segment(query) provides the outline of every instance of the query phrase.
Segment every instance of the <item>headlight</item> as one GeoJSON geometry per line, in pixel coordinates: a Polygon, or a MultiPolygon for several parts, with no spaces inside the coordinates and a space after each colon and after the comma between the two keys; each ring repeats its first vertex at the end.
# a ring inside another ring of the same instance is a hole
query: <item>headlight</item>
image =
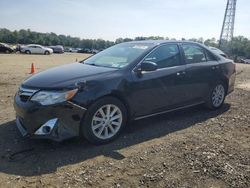
{"type": "Polygon", "coordinates": [[[49,105],[63,102],[69,100],[74,97],[78,90],[79,89],[73,89],[75,90],[65,91],[58,92],[46,91],[41,91],[35,94],[31,99],[31,101],[35,101],[38,102],[43,105],[49,105]]]}

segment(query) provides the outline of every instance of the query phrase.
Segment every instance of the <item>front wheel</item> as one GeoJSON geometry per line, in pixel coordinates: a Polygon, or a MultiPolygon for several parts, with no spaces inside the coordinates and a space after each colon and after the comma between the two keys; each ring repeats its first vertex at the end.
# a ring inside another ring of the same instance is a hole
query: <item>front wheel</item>
{"type": "Polygon", "coordinates": [[[45,51],[44,53],[45,55],[49,55],[51,53],[49,51],[45,51]]]}
{"type": "Polygon", "coordinates": [[[218,83],[214,85],[211,90],[207,99],[206,106],[210,109],[214,110],[220,108],[223,104],[225,99],[226,93],[226,88],[224,84],[222,83],[218,83]]]}
{"type": "Polygon", "coordinates": [[[119,100],[113,97],[104,97],[96,102],[90,107],[86,113],[81,129],[82,133],[87,140],[92,143],[96,144],[100,144],[109,142],[113,140],[117,137],[118,137],[126,123],[127,119],[127,111],[123,103],[119,100]]]}

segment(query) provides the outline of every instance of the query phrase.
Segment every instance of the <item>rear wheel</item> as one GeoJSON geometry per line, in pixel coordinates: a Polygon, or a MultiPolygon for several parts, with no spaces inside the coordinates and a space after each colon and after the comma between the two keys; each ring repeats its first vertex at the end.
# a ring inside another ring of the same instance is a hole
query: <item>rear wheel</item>
{"type": "Polygon", "coordinates": [[[31,51],[30,50],[26,50],[25,53],[27,54],[31,54],[31,51]]]}
{"type": "Polygon", "coordinates": [[[220,108],[223,104],[225,99],[226,93],[226,88],[224,84],[220,82],[216,84],[212,87],[212,88],[207,99],[206,106],[210,109],[214,110],[220,108]]]}
{"type": "Polygon", "coordinates": [[[83,124],[82,125],[82,133],[87,140],[92,143],[96,144],[100,144],[109,142],[113,140],[117,137],[118,137],[126,123],[127,119],[127,112],[125,107],[122,102],[121,102],[117,99],[113,97],[104,97],[96,102],[90,107],[86,113],[83,124]]]}
{"type": "Polygon", "coordinates": [[[9,54],[10,52],[10,50],[6,50],[5,53],[9,54]]]}

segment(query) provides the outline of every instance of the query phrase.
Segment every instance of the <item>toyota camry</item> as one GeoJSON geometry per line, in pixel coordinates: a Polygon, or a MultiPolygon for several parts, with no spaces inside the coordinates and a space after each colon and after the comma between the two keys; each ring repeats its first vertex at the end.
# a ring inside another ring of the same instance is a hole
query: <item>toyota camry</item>
{"type": "Polygon", "coordinates": [[[77,136],[82,136],[92,143],[99,144],[108,142],[118,137],[129,120],[136,120],[204,103],[209,109],[216,110],[223,105],[225,97],[233,91],[235,79],[235,65],[232,61],[215,53],[202,44],[184,41],[159,41],[134,41],[115,45],[80,62],[65,65],[50,69],[32,76],[23,82],[15,96],[14,105],[17,114],[16,123],[22,135],[34,138],[44,138],[58,141],[77,136]]]}

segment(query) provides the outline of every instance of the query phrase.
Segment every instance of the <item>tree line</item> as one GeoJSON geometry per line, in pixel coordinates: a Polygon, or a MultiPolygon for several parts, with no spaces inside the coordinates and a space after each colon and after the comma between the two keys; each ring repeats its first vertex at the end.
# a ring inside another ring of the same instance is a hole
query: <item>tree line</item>
{"type": "Polygon", "coordinates": [[[46,46],[61,45],[67,47],[81,48],[96,49],[101,50],[99,49],[104,49],[111,46],[115,44],[113,41],[111,41],[100,39],[81,39],[78,37],[74,37],[63,35],[62,34],[58,35],[52,32],[50,33],[43,33],[32,31],[29,29],[26,30],[22,29],[18,31],[11,31],[7,29],[3,28],[4,29],[0,29],[0,42],[12,44],[38,44],[46,46]]]}
{"type": "MultiPolygon", "coordinates": [[[[0,31],[0,42],[8,43],[13,44],[38,44],[46,46],[57,45],[62,45],[66,47],[83,48],[94,49],[101,50],[109,47],[115,44],[131,41],[146,40],[177,40],[174,38],[163,37],[157,36],[144,37],[126,38],[119,38],[114,41],[105,40],[101,39],[81,39],[78,37],[72,37],[68,35],[61,35],[63,34],[58,35],[52,32],[50,33],[43,33],[32,31],[29,29],[26,30],[22,29],[18,31],[17,30],[13,31],[3,28],[0,31]]],[[[222,46],[219,48],[221,49],[231,56],[241,56],[245,57],[250,58],[250,40],[247,38],[242,36],[238,36],[233,38],[231,42],[224,41],[222,46]]],[[[197,42],[204,44],[208,46],[218,47],[219,42],[215,38],[209,39],[204,40],[203,38],[197,38],[199,39],[194,38],[188,39],[183,38],[180,40],[187,40],[197,42]]]]}

